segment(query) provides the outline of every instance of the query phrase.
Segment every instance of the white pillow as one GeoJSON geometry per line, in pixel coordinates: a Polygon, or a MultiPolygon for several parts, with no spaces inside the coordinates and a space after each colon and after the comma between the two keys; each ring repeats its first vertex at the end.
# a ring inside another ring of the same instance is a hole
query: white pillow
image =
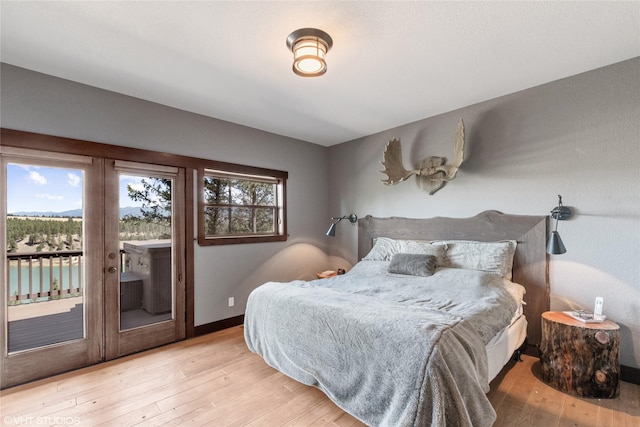
{"type": "Polygon", "coordinates": [[[443,244],[435,244],[428,242],[423,242],[407,240],[400,240],[383,237],[376,238],[372,250],[362,259],[369,261],[390,261],[393,255],[400,253],[413,254],[434,255],[437,259],[436,266],[444,266],[447,245],[443,244]]]}
{"type": "Polygon", "coordinates": [[[517,243],[513,240],[494,242],[464,241],[457,240],[450,240],[446,241],[434,241],[433,244],[446,244],[447,248],[446,256],[444,262],[445,267],[469,269],[485,271],[499,275],[504,278],[510,280],[512,276],[513,260],[517,243]]]}
{"type": "Polygon", "coordinates": [[[526,290],[523,286],[519,284],[503,278],[503,283],[508,291],[512,296],[519,304],[524,302],[524,295],[526,294],[526,290]]]}
{"type": "Polygon", "coordinates": [[[379,237],[374,240],[374,244],[372,248],[368,254],[362,260],[377,261],[389,261],[393,255],[397,253],[401,253],[399,240],[392,239],[384,237],[379,237]]]}

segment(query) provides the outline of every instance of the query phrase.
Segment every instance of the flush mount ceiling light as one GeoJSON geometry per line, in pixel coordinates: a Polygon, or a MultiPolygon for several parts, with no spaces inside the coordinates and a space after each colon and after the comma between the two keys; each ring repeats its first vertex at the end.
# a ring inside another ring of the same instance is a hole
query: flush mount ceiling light
{"type": "Polygon", "coordinates": [[[302,28],[291,33],[286,40],[287,46],[294,54],[293,70],[295,74],[305,77],[314,77],[323,75],[327,69],[325,58],[326,54],[332,46],[332,39],[328,34],[321,30],[312,28],[302,28]]]}

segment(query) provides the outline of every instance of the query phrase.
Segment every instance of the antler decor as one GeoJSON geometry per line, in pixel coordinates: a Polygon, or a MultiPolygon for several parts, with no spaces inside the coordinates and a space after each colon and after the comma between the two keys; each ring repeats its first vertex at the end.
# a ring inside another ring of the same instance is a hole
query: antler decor
{"type": "Polygon", "coordinates": [[[431,156],[422,160],[419,165],[419,169],[409,170],[405,169],[402,160],[401,142],[397,137],[390,140],[383,154],[383,160],[381,163],[386,169],[380,172],[387,174],[387,178],[381,181],[387,185],[394,185],[407,179],[413,175],[417,176],[422,187],[428,190],[430,195],[432,195],[444,186],[446,182],[454,179],[460,166],[464,159],[464,124],[462,118],[458,121],[454,149],[454,154],[451,164],[446,164],[447,160],[446,157],[431,156]]]}

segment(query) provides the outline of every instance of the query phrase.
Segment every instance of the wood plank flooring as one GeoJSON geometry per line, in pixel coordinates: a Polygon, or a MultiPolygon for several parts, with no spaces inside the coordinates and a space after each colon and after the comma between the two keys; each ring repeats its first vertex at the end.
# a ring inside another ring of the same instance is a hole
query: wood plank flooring
{"type": "MultiPolygon", "coordinates": [[[[341,410],[317,389],[300,384],[267,366],[260,357],[249,352],[243,340],[243,329],[239,326],[215,333],[5,390],[0,393],[0,409],[3,425],[154,426],[164,425],[215,426],[359,426],[364,425],[341,410]]],[[[620,397],[616,399],[585,399],[573,398],[540,382],[538,359],[524,355],[521,363],[511,362],[491,384],[491,390],[488,395],[499,416],[494,426],[557,426],[638,427],[640,423],[640,386],[622,382],[620,397]]]]}

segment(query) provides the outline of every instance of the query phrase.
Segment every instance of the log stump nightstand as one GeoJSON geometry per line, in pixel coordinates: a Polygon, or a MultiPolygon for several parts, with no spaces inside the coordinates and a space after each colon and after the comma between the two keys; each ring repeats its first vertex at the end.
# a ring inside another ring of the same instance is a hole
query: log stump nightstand
{"type": "Polygon", "coordinates": [[[616,398],[619,394],[619,376],[620,372],[619,357],[619,326],[615,323],[608,320],[598,323],[584,323],[568,316],[561,312],[550,311],[542,314],[542,327],[541,354],[540,358],[542,377],[546,383],[562,391],[575,396],[597,398],[616,398]]]}

